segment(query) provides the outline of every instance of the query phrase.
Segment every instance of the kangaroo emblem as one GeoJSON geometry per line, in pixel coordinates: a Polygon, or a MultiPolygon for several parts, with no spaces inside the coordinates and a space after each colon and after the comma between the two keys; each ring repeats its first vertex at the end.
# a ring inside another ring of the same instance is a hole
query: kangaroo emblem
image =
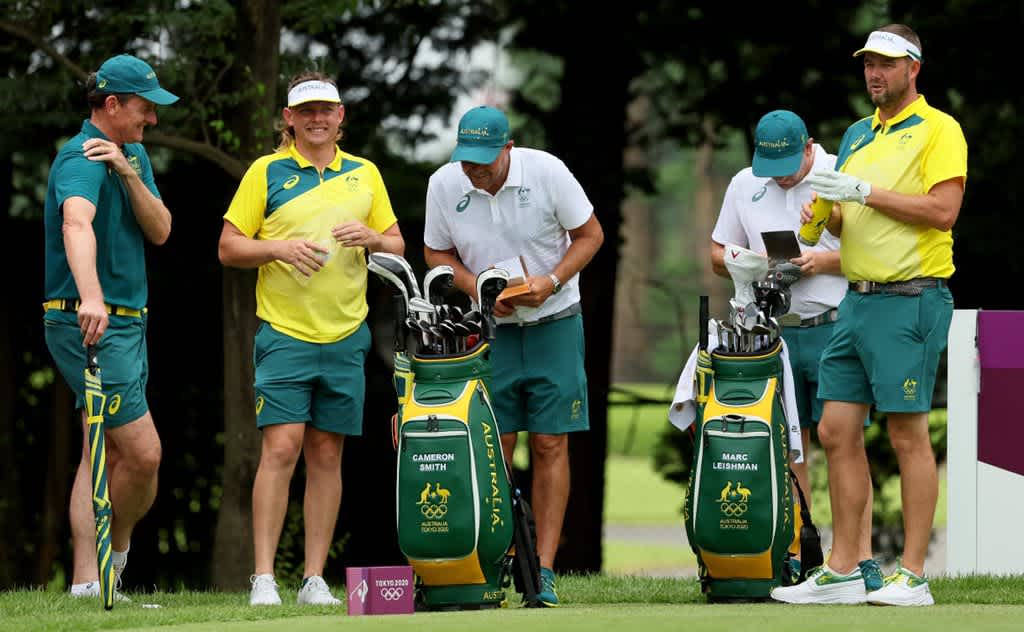
{"type": "Polygon", "coordinates": [[[427,503],[429,499],[430,493],[430,485],[428,481],[425,486],[421,493],[419,502],[415,504],[420,505],[427,503]]]}
{"type": "MultiPolygon", "coordinates": [[[[445,489],[441,487],[439,483],[435,483],[436,487],[435,492],[441,499],[439,504],[447,504],[450,494],[450,490],[445,489]]],[[[427,486],[429,489],[429,482],[427,486]]]]}
{"type": "Polygon", "coordinates": [[[747,502],[748,499],[752,491],[747,488],[742,487],[742,483],[738,481],[736,487],[735,492],[741,496],[741,502],[747,502]]]}
{"type": "Polygon", "coordinates": [[[718,500],[720,502],[728,502],[729,497],[732,493],[732,481],[728,481],[727,485],[722,489],[720,497],[718,500]]]}

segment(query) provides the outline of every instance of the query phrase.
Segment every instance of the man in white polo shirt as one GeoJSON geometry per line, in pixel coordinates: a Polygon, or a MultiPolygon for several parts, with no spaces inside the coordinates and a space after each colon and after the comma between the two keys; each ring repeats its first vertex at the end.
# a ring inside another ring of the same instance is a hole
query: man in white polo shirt
{"type": "MultiPolygon", "coordinates": [[[[718,220],[712,234],[711,259],[715,273],[728,278],[729,274],[724,264],[725,244],[730,243],[763,253],[767,251],[761,233],[770,231],[799,230],[801,206],[812,201],[811,187],[805,178],[813,170],[833,170],[837,159],[810,138],[803,120],[790,110],[775,110],[764,115],[755,128],[755,149],[751,167],[743,169],[733,177],[726,191],[718,220]]],[[[838,319],[838,306],[848,289],[840,267],[839,240],[825,229],[815,246],[800,245],[801,256],[790,261],[801,267],[801,279],[791,286],[791,311],[801,318],[800,325],[787,327],[783,331],[794,381],[794,390],[801,426],[807,430],[821,419],[823,403],[817,396],[819,360],[838,319]]],[[[882,588],[881,571],[871,555],[871,505],[868,501],[863,517],[859,546],[860,570],[873,589],[882,588]]],[[[811,499],[807,456],[810,446],[810,431],[802,432],[804,462],[790,464],[809,504],[811,499]]]]}
{"type": "Polygon", "coordinates": [[[482,105],[467,112],[459,122],[458,143],[450,161],[430,177],[427,194],[424,240],[427,265],[451,265],[455,272],[455,285],[475,300],[475,276],[497,263],[521,256],[526,268],[529,292],[497,303],[493,311],[499,325],[492,349],[494,404],[506,460],[511,460],[519,431],[529,431],[533,480],[531,500],[537,524],[537,542],[542,578],[541,605],[558,606],[553,569],[570,488],[567,433],[589,430],[582,318],[580,312],[579,273],[603,243],[603,232],[585,192],[564,163],[555,156],[539,150],[515,148],[504,112],[482,105]]]}

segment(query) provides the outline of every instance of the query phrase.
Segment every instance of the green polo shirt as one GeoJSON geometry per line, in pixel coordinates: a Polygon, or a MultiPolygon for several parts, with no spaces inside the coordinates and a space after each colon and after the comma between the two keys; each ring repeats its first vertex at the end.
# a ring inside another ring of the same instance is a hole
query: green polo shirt
{"type": "MultiPolygon", "coordinates": [[[[90,160],[84,156],[82,144],[90,138],[108,138],[94,125],[86,119],[79,133],[62,146],[53,162],[49,175],[44,215],[45,247],[45,299],[80,298],[66,256],[62,230],[64,201],[77,195],[96,205],[96,214],[92,222],[97,244],[96,263],[98,275],[106,303],[140,310],[146,305],[148,294],[144,254],[144,237],[133,212],[126,187],[119,176],[104,162],[90,160]]],[[[142,144],[125,144],[122,149],[129,162],[152,193],[159,198],[149,158],[142,144]]]]}

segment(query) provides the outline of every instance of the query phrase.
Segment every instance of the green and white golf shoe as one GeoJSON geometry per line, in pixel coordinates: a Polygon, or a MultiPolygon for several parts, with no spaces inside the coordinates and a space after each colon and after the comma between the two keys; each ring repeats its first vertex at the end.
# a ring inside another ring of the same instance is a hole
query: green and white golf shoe
{"type": "Polygon", "coordinates": [[[934,605],[934,600],[926,579],[900,566],[895,573],[885,578],[884,586],[880,589],[867,593],[867,602],[874,605],[913,606],[927,606],[934,605]]]}
{"type": "Polygon", "coordinates": [[[774,588],[771,592],[771,596],[774,600],[794,604],[864,604],[867,597],[861,572],[858,566],[848,574],[838,574],[825,564],[813,570],[802,583],[792,586],[774,588]]]}

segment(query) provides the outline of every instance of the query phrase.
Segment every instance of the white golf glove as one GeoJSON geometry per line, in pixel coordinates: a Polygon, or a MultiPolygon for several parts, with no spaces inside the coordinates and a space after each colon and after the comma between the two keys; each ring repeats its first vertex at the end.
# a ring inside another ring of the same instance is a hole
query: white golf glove
{"type": "Polygon", "coordinates": [[[871,192],[871,184],[848,174],[835,171],[822,171],[814,171],[807,179],[807,182],[816,193],[823,198],[834,201],[856,201],[863,204],[871,192]]]}

